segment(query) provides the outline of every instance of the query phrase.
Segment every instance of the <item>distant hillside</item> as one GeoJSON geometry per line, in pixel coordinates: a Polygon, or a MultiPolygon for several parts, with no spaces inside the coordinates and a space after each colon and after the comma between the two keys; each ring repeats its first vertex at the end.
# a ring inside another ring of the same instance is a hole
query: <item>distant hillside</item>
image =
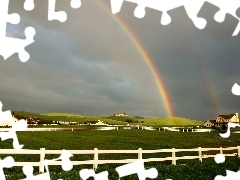
{"type": "Polygon", "coordinates": [[[22,111],[14,111],[15,116],[16,115],[21,115],[27,117],[33,117],[38,118],[44,120],[60,121],[73,122],[77,122],[81,123],[91,121],[101,120],[102,121],[109,124],[131,124],[136,124],[150,126],[179,126],[198,125],[203,125],[202,121],[193,120],[180,117],[173,117],[151,118],[139,119],[128,116],[110,116],[106,117],[96,116],[83,116],[75,114],[65,113],[56,113],[58,112],[44,114],[40,114],[22,111]]]}
{"type": "Polygon", "coordinates": [[[147,125],[153,125],[166,126],[170,125],[168,126],[178,126],[195,125],[203,125],[203,122],[201,121],[188,119],[180,117],[166,117],[164,118],[146,118],[144,119],[144,123],[142,124],[147,125]]]}
{"type": "Polygon", "coordinates": [[[32,117],[41,118],[45,116],[40,114],[30,112],[22,111],[13,111],[14,115],[19,115],[27,117],[32,117]]]}
{"type": "Polygon", "coordinates": [[[50,113],[42,114],[40,115],[51,116],[74,116],[77,117],[75,116],[79,117],[83,117],[83,116],[75,114],[69,113],[61,113],[53,112],[55,113],[50,113]]]}
{"type": "Polygon", "coordinates": [[[128,116],[108,116],[110,117],[105,117],[103,118],[110,119],[120,121],[130,123],[140,123],[140,121],[132,117],[128,116]]]}

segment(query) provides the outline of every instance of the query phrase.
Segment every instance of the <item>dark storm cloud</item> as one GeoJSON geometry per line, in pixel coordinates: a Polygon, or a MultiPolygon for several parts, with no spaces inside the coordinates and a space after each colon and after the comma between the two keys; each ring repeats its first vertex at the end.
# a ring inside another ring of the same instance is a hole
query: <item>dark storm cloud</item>
{"type": "MultiPolygon", "coordinates": [[[[47,0],[35,2],[36,7],[31,13],[23,10],[23,1],[10,1],[10,12],[18,12],[21,16],[21,21],[19,25],[8,25],[7,35],[24,39],[24,29],[28,26],[33,26],[36,30],[35,42],[25,49],[30,52],[31,58],[27,63],[21,63],[16,54],[5,61],[1,58],[0,67],[0,99],[3,103],[5,108],[41,112],[59,111],[86,114],[110,115],[116,112],[124,111],[131,115],[154,116],[166,116],[167,114],[162,98],[150,69],[133,43],[115,20],[113,16],[118,16],[124,21],[139,40],[150,56],[163,81],[172,105],[175,115],[195,119],[203,120],[215,118],[217,109],[222,113],[232,113],[239,112],[240,102],[237,96],[233,96],[230,90],[235,81],[240,84],[239,75],[239,52],[238,47],[239,37],[231,37],[238,22],[232,16],[227,16],[224,23],[216,23],[213,17],[218,8],[206,3],[199,14],[199,16],[206,18],[208,22],[206,28],[202,30],[197,29],[187,15],[183,7],[178,8],[169,12],[173,22],[165,27],[160,24],[161,13],[147,8],[146,15],[143,19],[134,18],[133,12],[136,5],[126,2],[123,5],[121,12],[116,15],[106,12],[100,4],[93,1],[83,1],[80,9],[75,10],[71,9],[68,1],[57,1],[56,6],[57,10],[65,10],[69,16],[65,23],[47,20],[47,0]]],[[[110,6],[109,1],[103,1],[110,6]]]]}

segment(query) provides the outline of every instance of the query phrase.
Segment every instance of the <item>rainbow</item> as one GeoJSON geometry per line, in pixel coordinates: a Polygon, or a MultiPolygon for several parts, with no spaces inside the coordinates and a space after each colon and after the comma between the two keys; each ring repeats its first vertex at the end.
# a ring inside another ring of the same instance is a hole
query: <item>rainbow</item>
{"type": "Polygon", "coordinates": [[[159,91],[165,106],[168,116],[172,117],[174,116],[173,109],[171,105],[170,99],[168,95],[162,79],[159,73],[155,67],[153,62],[152,62],[151,58],[140,41],[131,30],[127,25],[121,18],[116,15],[111,14],[111,10],[106,3],[101,0],[97,1],[95,1],[99,6],[103,8],[103,10],[107,12],[112,18],[120,27],[128,37],[134,45],[140,54],[147,64],[150,69],[151,73],[155,80],[159,91]]]}
{"type": "MultiPolygon", "coordinates": [[[[214,107],[215,113],[215,117],[222,113],[221,112],[220,103],[218,99],[218,94],[216,90],[216,88],[214,88],[214,83],[207,68],[207,66],[204,61],[205,57],[202,55],[204,54],[203,51],[200,46],[196,46],[198,45],[198,43],[195,38],[194,39],[192,33],[188,32],[186,38],[187,39],[194,49],[193,53],[194,52],[196,56],[196,57],[200,57],[199,63],[199,67],[205,84],[204,85],[204,86],[209,94],[212,106],[214,107]]],[[[188,26],[184,24],[183,25],[183,21],[176,21],[178,20],[174,21],[178,24],[179,30],[181,33],[185,33],[188,31],[186,27],[188,26]]]]}

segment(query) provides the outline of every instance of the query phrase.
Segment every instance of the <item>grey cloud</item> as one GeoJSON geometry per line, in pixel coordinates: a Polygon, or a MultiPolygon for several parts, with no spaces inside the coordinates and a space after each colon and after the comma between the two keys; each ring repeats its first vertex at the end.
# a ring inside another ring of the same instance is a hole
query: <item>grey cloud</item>
{"type": "MultiPolygon", "coordinates": [[[[219,24],[212,19],[217,9],[209,4],[205,4],[199,15],[207,19],[208,23],[206,28],[202,30],[196,28],[186,14],[183,7],[169,12],[173,20],[170,25],[163,27],[160,23],[161,13],[147,8],[146,16],[142,19],[134,18],[133,11],[136,5],[129,3],[124,3],[121,12],[116,15],[108,14],[98,3],[91,1],[82,1],[82,8],[75,10],[71,9],[68,1],[57,1],[57,10],[65,10],[68,14],[68,20],[64,23],[47,20],[47,0],[41,1],[36,1],[36,8],[31,12],[27,12],[22,8],[24,0],[10,2],[10,12],[18,12],[22,17],[20,25],[8,25],[8,34],[15,37],[25,38],[23,33],[26,26],[33,26],[36,30],[35,43],[25,49],[31,53],[31,59],[26,63],[21,63],[16,54],[5,61],[0,58],[0,98],[6,109],[27,110],[37,112],[48,112],[55,111],[70,112],[82,114],[92,114],[110,115],[119,111],[124,111],[131,115],[154,116],[167,116],[165,106],[151,71],[136,47],[129,37],[118,24],[113,16],[118,16],[124,21],[141,43],[150,56],[163,81],[171,102],[175,115],[195,119],[203,120],[215,118],[216,114],[216,101],[221,114],[238,112],[240,106],[238,97],[231,94],[231,87],[235,82],[239,82],[239,53],[238,48],[239,38],[230,37],[236,25],[236,19],[227,16],[225,23],[219,24]]],[[[105,1],[109,7],[109,1],[105,1]]]]}

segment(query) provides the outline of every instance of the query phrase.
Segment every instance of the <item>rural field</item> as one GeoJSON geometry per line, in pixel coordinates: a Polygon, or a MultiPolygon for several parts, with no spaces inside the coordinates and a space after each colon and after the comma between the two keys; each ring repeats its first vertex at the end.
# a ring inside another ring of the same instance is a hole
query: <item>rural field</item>
{"type": "MultiPolygon", "coordinates": [[[[94,131],[70,132],[17,132],[20,144],[24,144],[24,149],[36,149],[45,148],[49,150],[60,150],[64,149],[69,150],[92,150],[97,147],[100,150],[136,150],[141,147],[144,150],[167,149],[175,148],[182,149],[195,148],[200,147],[204,148],[209,147],[235,147],[240,145],[240,141],[239,134],[233,134],[227,139],[221,138],[218,133],[214,132],[208,133],[192,133],[156,131],[128,130],[94,131]]],[[[153,167],[157,169],[159,174],[157,179],[210,179],[214,179],[215,176],[220,174],[225,175],[226,169],[234,171],[239,170],[240,165],[240,161],[238,157],[226,157],[226,163],[216,164],[213,158],[203,159],[202,163],[197,160],[178,160],[176,166],[171,164],[171,161],[153,162],[145,163],[145,168],[147,169],[153,167]]],[[[63,171],[60,166],[50,166],[51,179],[79,179],[79,170],[85,168],[92,168],[92,165],[80,165],[78,166],[74,166],[73,170],[66,172],[63,171]]],[[[98,159],[110,159],[114,160],[119,159],[130,159],[137,158],[137,154],[100,154],[98,159]]],[[[118,179],[118,175],[114,168],[121,164],[109,164],[107,165],[100,165],[96,172],[101,172],[107,170],[109,173],[109,179],[118,179]]],[[[21,169],[21,168],[15,168],[5,169],[6,179],[22,179],[25,177],[21,169]]],[[[30,162],[39,161],[39,155],[13,155],[15,161],[28,161],[30,162]]],[[[143,159],[158,157],[167,157],[171,156],[171,153],[156,153],[154,154],[143,154],[143,159]]],[[[70,160],[93,160],[93,155],[74,155],[70,160]]],[[[12,149],[12,140],[6,140],[1,142],[1,149],[12,149]]],[[[195,154],[198,152],[182,152],[177,154],[177,156],[186,156],[195,154]]],[[[137,174],[120,179],[138,179],[137,174]]],[[[57,158],[60,155],[46,155],[46,159],[57,158]]],[[[38,174],[38,167],[36,167],[34,172],[38,174]]],[[[220,152],[211,152],[215,154],[220,152]]],[[[3,155],[0,157],[4,157],[7,155],[3,155]]]]}

